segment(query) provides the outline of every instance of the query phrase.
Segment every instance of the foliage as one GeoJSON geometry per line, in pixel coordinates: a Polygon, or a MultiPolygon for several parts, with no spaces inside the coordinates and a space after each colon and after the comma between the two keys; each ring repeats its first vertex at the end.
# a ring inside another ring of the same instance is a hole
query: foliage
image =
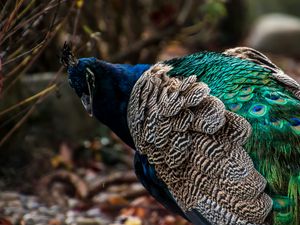
{"type": "Polygon", "coordinates": [[[37,64],[40,57],[61,27],[68,15],[61,15],[60,8],[62,1],[58,0],[43,2],[32,0],[20,0],[18,1],[6,1],[3,5],[0,15],[1,22],[0,27],[0,44],[2,47],[0,54],[2,65],[1,78],[3,83],[1,93],[1,98],[8,101],[2,101],[0,117],[0,121],[4,123],[1,127],[0,132],[3,136],[0,142],[1,147],[10,137],[34,111],[36,105],[42,101],[43,97],[56,87],[54,83],[57,77],[53,77],[53,81],[42,92],[23,101],[20,101],[10,108],[2,104],[12,101],[15,101],[14,97],[18,98],[19,91],[14,88],[18,86],[20,79],[27,71],[32,69],[37,64]],[[33,102],[32,107],[23,108],[15,114],[11,114],[13,110],[33,102]],[[3,127],[5,125],[9,125],[10,129],[3,127]],[[9,97],[13,94],[13,98],[9,97]]]}
{"type": "Polygon", "coordinates": [[[77,54],[84,56],[93,56],[115,62],[127,62],[131,63],[144,62],[154,62],[159,54],[165,46],[172,42],[185,42],[192,48],[200,43],[210,42],[219,22],[226,14],[226,9],[223,1],[219,0],[183,1],[171,0],[165,1],[149,0],[130,0],[96,1],[90,2],[82,0],[73,1],[65,0],[40,1],[32,0],[17,0],[13,1],[6,1],[3,5],[0,16],[3,20],[0,25],[0,43],[2,47],[0,54],[2,69],[0,82],[2,101],[0,108],[0,131],[1,137],[0,146],[9,141],[20,127],[27,121],[49,94],[58,89],[61,83],[60,73],[61,71],[58,58],[61,47],[65,41],[72,42],[77,54]],[[26,73],[44,72],[45,68],[48,71],[56,71],[44,90],[32,96],[28,95],[26,91],[27,87],[21,82],[26,73]],[[203,29],[207,31],[202,34],[203,29]]]}

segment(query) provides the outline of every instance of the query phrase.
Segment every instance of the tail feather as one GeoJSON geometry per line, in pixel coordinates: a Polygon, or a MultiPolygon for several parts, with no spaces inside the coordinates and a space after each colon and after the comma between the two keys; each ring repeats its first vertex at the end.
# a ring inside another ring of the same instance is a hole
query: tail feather
{"type": "Polygon", "coordinates": [[[300,176],[296,175],[298,176],[291,176],[288,189],[289,190],[288,195],[289,197],[292,201],[292,203],[290,207],[290,211],[293,215],[294,224],[300,224],[300,211],[299,207],[300,207],[299,203],[300,195],[300,176]]]}

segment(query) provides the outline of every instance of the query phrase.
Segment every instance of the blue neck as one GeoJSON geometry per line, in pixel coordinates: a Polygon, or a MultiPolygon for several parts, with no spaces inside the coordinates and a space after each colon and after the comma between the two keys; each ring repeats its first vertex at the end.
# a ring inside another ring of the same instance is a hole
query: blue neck
{"type": "Polygon", "coordinates": [[[99,65],[99,69],[100,73],[96,75],[96,86],[94,95],[93,106],[93,112],[96,118],[109,127],[127,144],[133,148],[134,148],[134,144],[130,134],[127,122],[127,108],[131,92],[136,82],[139,78],[151,65],[141,64],[136,65],[116,64],[110,64],[102,61],[99,65]]]}

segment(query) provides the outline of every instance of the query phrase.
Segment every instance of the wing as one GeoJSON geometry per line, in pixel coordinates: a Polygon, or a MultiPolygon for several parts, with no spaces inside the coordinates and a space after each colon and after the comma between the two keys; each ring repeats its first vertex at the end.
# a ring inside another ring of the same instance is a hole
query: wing
{"type": "Polygon", "coordinates": [[[167,187],[162,180],[159,179],[156,175],[155,169],[153,165],[149,164],[149,163],[146,156],[142,155],[138,152],[135,153],[134,164],[135,172],[138,178],[143,185],[153,197],[165,207],[174,213],[180,215],[185,218],[187,219],[185,215],[178,205],[177,204],[172,196],[168,190],[167,187]]]}
{"type": "Polygon", "coordinates": [[[134,163],[135,171],[139,180],[152,196],[166,208],[172,212],[181,216],[194,224],[209,225],[211,224],[201,215],[196,216],[198,217],[192,218],[192,215],[194,212],[189,215],[190,219],[189,219],[178,205],[173,197],[169,191],[166,185],[162,180],[157,177],[154,165],[151,165],[148,160],[146,155],[142,155],[138,152],[135,152],[135,158],[134,163]]]}
{"type": "Polygon", "coordinates": [[[157,64],[143,74],[136,84],[131,94],[128,110],[128,121],[130,130],[138,152],[147,156],[149,162],[155,169],[158,178],[164,182],[172,196],[183,211],[192,222],[202,216],[212,224],[263,224],[272,207],[272,201],[263,191],[267,182],[254,168],[252,161],[242,146],[247,140],[251,132],[251,126],[245,119],[226,110],[224,104],[217,98],[209,95],[209,88],[203,83],[198,83],[196,75],[181,79],[168,77],[167,72],[172,68],[163,64],[157,64]]]}

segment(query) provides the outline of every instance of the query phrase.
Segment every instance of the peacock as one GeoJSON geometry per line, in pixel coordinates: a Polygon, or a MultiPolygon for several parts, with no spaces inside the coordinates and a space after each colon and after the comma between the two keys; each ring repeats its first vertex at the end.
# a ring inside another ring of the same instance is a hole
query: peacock
{"type": "Polygon", "coordinates": [[[114,64],[91,57],[77,59],[71,51],[70,46],[64,45],[62,52],[61,61],[67,68],[70,85],[81,99],[86,111],[114,131],[127,144],[135,150],[134,166],[138,179],[154,198],[172,212],[180,215],[195,225],[220,225],[224,224],[253,225],[269,224],[282,225],[300,225],[300,85],[274,64],[265,55],[251,48],[243,47],[229,49],[221,53],[204,51],[181,57],[159,62],[153,65],[147,64],[130,65],[126,64],[114,64]]]}

